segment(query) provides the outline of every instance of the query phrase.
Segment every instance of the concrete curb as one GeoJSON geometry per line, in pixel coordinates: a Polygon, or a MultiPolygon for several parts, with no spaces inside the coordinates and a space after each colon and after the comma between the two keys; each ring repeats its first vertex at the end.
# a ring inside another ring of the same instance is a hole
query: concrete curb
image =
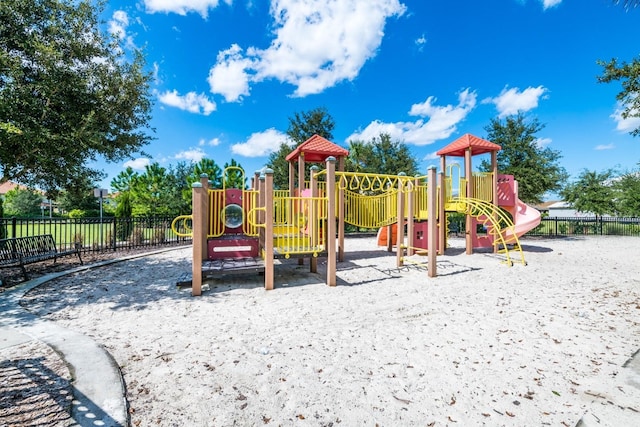
{"type": "Polygon", "coordinates": [[[27,292],[49,281],[63,276],[112,264],[175,250],[186,249],[182,246],[148,252],[77,267],[66,271],[53,273],[28,281],[2,293],[0,299],[0,348],[16,345],[35,339],[41,341],[56,351],[69,367],[73,378],[74,398],[71,417],[81,426],[129,426],[129,418],[124,381],[119,367],[109,352],[90,338],[82,334],[62,327],[52,322],[41,319],[23,309],[19,303],[27,292]]]}

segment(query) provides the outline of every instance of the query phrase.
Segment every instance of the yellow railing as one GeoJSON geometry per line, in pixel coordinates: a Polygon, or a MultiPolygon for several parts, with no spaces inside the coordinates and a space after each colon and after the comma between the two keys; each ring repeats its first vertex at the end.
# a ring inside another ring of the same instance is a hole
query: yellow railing
{"type": "Polygon", "coordinates": [[[273,221],[274,233],[274,252],[279,255],[287,257],[294,255],[309,254],[316,256],[323,251],[325,243],[323,223],[327,217],[327,198],[323,197],[274,197],[273,221]]]}
{"type": "MultiPolygon", "coordinates": [[[[225,209],[227,202],[225,195],[226,191],[223,189],[210,189],[208,193],[209,199],[208,238],[221,237],[225,231],[225,209]]],[[[253,207],[257,206],[258,198],[258,192],[255,190],[242,190],[242,207],[243,217],[242,222],[243,226],[242,231],[246,236],[258,236],[258,231],[254,224],[256,221],[247,221],[247,216],[253,207]]]]}
{"type": "Polygon", "coordinates": [[[182,215],[173,219],[171,226],[172,231],[179,237],[192,237],[193,233],[192,227],[192,223],[193,215],[182,215]]]}
{"type": "Polygon", "coordinates": [[[366,228],[377,228],[394,223],[397,215],[397,190],[393,189],[382,194],[369,196],[361,194],[351,191],[345,190],[345,222],[357,227],[366,228]]]}
{"type": "Polygon", "coordinates": [[[221,189],[208,189],[209,203],[208,234],[207,235],[208,238],[221,236],[225,232],[224,219],[224,209],[226,204],[225,197],[225,190],[221,189]]]}
{"type": "Polygon", "coordinates": [[[493,184],[493,173],[476,173],[472,175],[473,191],[473,198],[484,201],[491,202],[493,198],[493,192],[492,188],[493,184]]]}
{"type": "MultiPolygon", "coordinates": [[[[364,173],[345,172],[336,172],[336,181],[337,185],[340,189],[349,190],[353,192],[368,193],[382,193],[397,189],[400,181],[404,183],[408,181],[413,181],[416,177],[405,176],[401,175],[391,175],[364,173]]],[[[417,177],[420,179],[424,177],[417,177]]]]}
{"type": "Polygon", "coordinates": [[[456,199],[454,202],[466,205],[465,213],[477,219],[485,226],[499,248],[499,253],[505,253],[505,261],[510,267],[513,263],[508,245],[513,245],[512,251],[518,252],[520,256],[520,261],[522,265],[526,265],[524,255],[518,239],[512,219],[504,210],[490,203],[483,200],[472,198],[456,199]],[[505,240],[505,234],[509,231],[509,237],[505,240]]]}

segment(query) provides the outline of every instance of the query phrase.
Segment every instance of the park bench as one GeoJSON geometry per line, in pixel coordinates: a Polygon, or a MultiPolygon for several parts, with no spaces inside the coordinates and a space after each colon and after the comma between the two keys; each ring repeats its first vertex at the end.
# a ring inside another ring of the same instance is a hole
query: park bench
{"type": "Polygon", "coordinates": [[[58,250],[53,236],[49,234],[24,237],[0,239],[0,268],[21,268],[25,280],[29,279],[25,266],[34,263],[52,259],[56,262],[58,257],[73,255],[77,255],[81,265],[83,263],[80,252],[77,248],[63,251],[58,250]]]}

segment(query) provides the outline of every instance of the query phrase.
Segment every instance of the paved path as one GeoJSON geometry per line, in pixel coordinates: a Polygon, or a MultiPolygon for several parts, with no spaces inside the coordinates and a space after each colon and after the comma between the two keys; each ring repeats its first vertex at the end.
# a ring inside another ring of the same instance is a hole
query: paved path
{"type": "Polygon", "coordinates": [[[21,284],[2,293],[0,297],[0,350],[35,340],[41,341],[54,349],[62,358],[70,368],[73,378],[73,391],[74,397],[71,416],[79,426],[127,426],[129,421],[124,382],[118,365],[109,353],[101,346],[87,336],[60,326],[53,322],[42,319],[24,310],[18,302],[30,290],[46,282],[61,276],[135,258],[183,248],[171,248],[83,266],[60,272],[53,273],[21,284]]]}

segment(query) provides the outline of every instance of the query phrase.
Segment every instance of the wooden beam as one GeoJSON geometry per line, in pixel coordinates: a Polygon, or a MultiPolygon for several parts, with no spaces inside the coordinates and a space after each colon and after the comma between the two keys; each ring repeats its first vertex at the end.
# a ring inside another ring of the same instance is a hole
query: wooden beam
{"type": "Polygon", "coordinates": [[[336,159],[331,156],[326,159],[326,169],[327,173],[326,177],[327,199],[328,197],[327,212],[327,234],[326,238],[327,260],[327,285],[332,286],[336,286],[336,218],[335,214],[336,206],[335,173],[336,159]]]}

